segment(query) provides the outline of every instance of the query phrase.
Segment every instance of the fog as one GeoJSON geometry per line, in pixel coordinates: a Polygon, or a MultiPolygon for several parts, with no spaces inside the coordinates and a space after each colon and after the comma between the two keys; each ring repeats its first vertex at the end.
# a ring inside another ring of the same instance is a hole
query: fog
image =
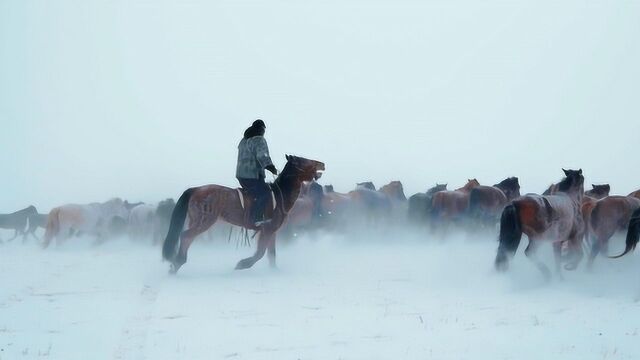
{"type": "Polygon", "coordinates": [[[296,3],[285,1],[149,2],[3,1],[0,5],[0,116],[2,131],[0,158],[5,170],[0,208],[5,213],[34,203],[42,212],[62,203],[101,201],[116,195],[135,201],[154,201],[178,194],[188,186],[213,183],[235,186],[236,147],[244,129],[256,118],[265,119],[271,154],[280,169],[287,153],[323,160],[328,166],[322,181],[346,192],[358,181],[371,180],[378,186],[391,180],[403,180],[407,194],[422,191],[438,182],[448,182],[452,189],[475,177],[482,183],[493,184],[508,176],[518,176],[524,192],[539,192],[561,176],[560,167],[584,168],[587,183],[611,183],[613,192],[625,194],[640,187],[632,158],[640,128],[637,85],[640,81],[638,2],[536,1],[375,1],[296,3]]]}

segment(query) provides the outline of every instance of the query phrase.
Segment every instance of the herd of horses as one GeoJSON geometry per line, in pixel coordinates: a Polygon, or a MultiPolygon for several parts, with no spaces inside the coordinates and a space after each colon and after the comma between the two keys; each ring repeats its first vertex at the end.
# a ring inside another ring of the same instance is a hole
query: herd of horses
{"type": "Polygon", "coordinates": [[[54,208],[47,214],[39,214],[35,207],[31,206],[11,214],[0,215],[0,228],[15,230],[12,240],[22,234],[24,242],[29,237],[36,237],[37,228],[45,228],[43,247],[47,247],[54,239],[59,243],[72,236],[93,235],[97,244],[115,236],[128,234],[133,238],[148,238],[155,244],[162,242],[162,255],[170,264],[170,273],[176,273],[186,262],[189,248],[195,238],[209,230],[218,220],[252,231],[258,239],[254,255],[237,262],[236,269],[248,269],[267,253],[270,265],[275,266],[276,237],[293,238],[304,232],[342,232],[352,229],[372,229],[376,231],[398,227],[408,227],[445,236],[452,227],[476,231],[497,232],[499,243],[494,264],[497,270],[504,271],[518,248],[523,234],[529,239],[525,254],[548,279],[552,273],[537,255],[537,249],[546,242],[553,246],[556,274],[562,278],[562,269],[575,270],[584,256],[583,246],[590,248],[587,267],[591,268],[595,259],[601,252],[608,255],[608,241],[617,232],[627,231],[624,253],[613,257],[623,256],[634,249],[640,237],[640,189],[626,196],[610,195],[609,184],[593,185],[591,190],[584,191],[584,178],[582,170],[564,170],[564,177],[541,194],[521,194],[518,177],[510,177],[492,186],[481,185],[476,179],[469,179],[464,186],[454,190],[447,190],[447,184],[437,184],[425,192],[406,197],[401,182],[393,181],[378,189],[370,182],[359,183],[351,192],[339,193],[330,185],[321,186],[318,181],[326,166],[322,162],[287,155],[284,169],[271,185],[272,199],[265,210],[268,221],[260,225],[253,224],[248,214],[254,200],[241,190],[217,185],[208,185],[186,189],[175,203],[171,198],[155,204],[131,203],[115,198],[103,203],[69,204],[54,208]]]}

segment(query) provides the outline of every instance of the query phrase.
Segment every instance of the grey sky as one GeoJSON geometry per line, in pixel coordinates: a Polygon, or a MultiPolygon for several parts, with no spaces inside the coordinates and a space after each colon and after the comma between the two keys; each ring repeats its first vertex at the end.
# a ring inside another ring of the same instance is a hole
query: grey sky
{"type": "Polygon", "coordinates": [[[282,169],[285,152],[318,159],[328,164],[323,183],[333,183],[338,191],[350,190],[357,181],[372,180],[378,185],[397,179],[402,180],[408,193],[425,190],[436,182],[448,182],[451,188],[461,186],[467,178],[476,177],[481,183],[494,184],[506,176],[518,175],[524,191],[538,192],[561,177],[560,167],[582,167],[589,182],[611,182],[613,193],[626,193],[640,187],[637,152],[640,129],[640,42],[640,1],[346,1],[299,2],[289,1],[1,1],[0,6],[0,162],[3,168],[0,213],[33,203],[45,210],[62,203],[100,201],[116,195],[133,200],[155,201],[168,196],[176,197],[188,186],[210,183],[238,186],[234,178],[237,143],[245,127],[258,117],[265,120],[273,159],[282,169]]]}

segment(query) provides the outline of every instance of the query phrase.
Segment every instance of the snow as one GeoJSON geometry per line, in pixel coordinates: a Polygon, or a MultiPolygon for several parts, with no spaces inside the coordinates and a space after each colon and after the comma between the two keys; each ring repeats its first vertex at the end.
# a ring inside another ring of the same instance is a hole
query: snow
{"type": "MultiPolygon", "coordinates": [[[[444,240],[425,239],[412,234],[390,234],[382,238],[327,235],[305,238],[278,249],[278,269],[270,269],[265,258],[247,271],[232,271],[237,261],[254,251],[222,240],[194,242],[187,263],[176,276],[167,275],[168,265],[161,261],[160,249],[122,239],[93,248],[86,239],[76,239],[44,251],[34,243],[22,244],[16,241],[0,245],[0,359],[451,359],[637,359],[640,354],[638,331],[640,324],[640,303],[633,301],[639,290],[640,262],[635,254],[619,260],[597,259],[595,273],[587,273],[582,266],[577,272],[565,272],[565,280],[547,283],[519,250],[508,273],[498,274],[492,268],[496,244],[489,236],[480,238],[462,235],[444,240]]],[[[612,242],[612,253],[623,247],[619,237],[612,242]]],[[[551,266],[551,250],[543,249],[545,262],[551,266]]]]}

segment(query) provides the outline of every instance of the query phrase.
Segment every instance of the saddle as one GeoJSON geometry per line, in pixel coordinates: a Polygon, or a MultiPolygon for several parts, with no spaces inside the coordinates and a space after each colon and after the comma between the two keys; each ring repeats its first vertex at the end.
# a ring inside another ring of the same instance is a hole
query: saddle
{"type": "MultiPolygon", "coordinates": [[[[249,192],[242,188],[236,188],[239,197],[240,205],[243,210],[243,222],[246,224],[252,224],[253,220],[251,216],[255,200],[249,192]]],[[[265,203],[265,209],[261,209],[261,214],[267,217],[271,217],[277,206],[276,198],[273,189],[269,186],[271,195],[270,200],[265,203]]]]}

